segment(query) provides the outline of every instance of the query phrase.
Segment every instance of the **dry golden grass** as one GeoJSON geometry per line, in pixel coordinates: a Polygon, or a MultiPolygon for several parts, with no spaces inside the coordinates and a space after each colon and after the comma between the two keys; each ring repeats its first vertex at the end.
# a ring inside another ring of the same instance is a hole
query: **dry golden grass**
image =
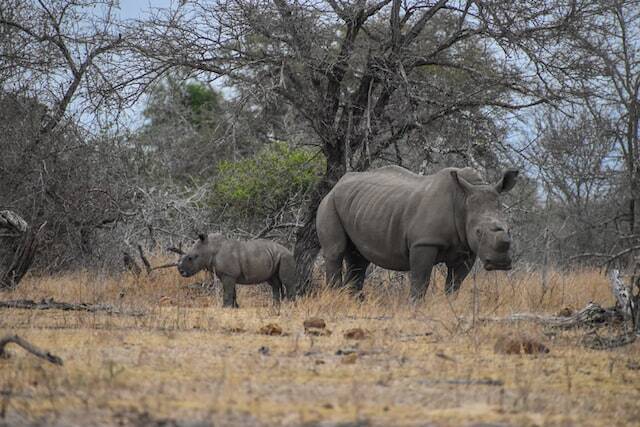
{"type": "Polygon", "coordinates": [[[449,300],[442,291],[443,277],[438,271],[424,303],[416,307],[407,304],[408,284],[401,274],[379,271],[366,283],[367,301],[361,304],[341,292],[326,290],[273,309],[267,286],[238,286],[240,310],[222,309],[218,287],[211,295],[185,287],[194,280],[183,279],[173,270],[162,270],[140,280],[127,275],[101,278],[87,272],[55,277],[30,277],[13,293],[2,295],[3,299],[48,298],[71,302],[97,302],[146,311],[142,318],[73,312],[14,310],[0,310],[0,335],[15,333],[65,359],[63,368],[51,365],[12,347],[10,360],[0,360],[0,424],[115,425],[167,425],[168,420],[201,421],[219,426],[232,425],[425,425],[452,426],[491,423],[510,425],[638,425],[640,418],[640,371],[631,368],[640,360],[638,343],[612,351],[587,350],[578,343],[584,331],[557,331],[554,335],[536,325],[474,322],[474,318],[505,315],[521,311],[555,313],[565,307],[581,308],[590,300],[611,306],[607,280],[596,272],[552,273],[547,293],[542,294],[539,274],[480,272],[476,278],[477,296],[474,300],[474,278],[468,278],[458,296],[449,300]],[[547,355],[506,355],[494,353],[494,344],[500,336],[525,333],[551,348],[547,355]],[[305,336],[303,321],[311,317],[325,319],[330,336],[305,336]],[[258,334],[260,327],[275,322],[285,331],[281,337],[258,334]],[[342,332],[358,326],[368,333],[364,340],[345,340],[342,332]],[[467,384],[492,379],[494,384],[467,384]],[[355,351],[355,357],[335,353],[355,351]]]}

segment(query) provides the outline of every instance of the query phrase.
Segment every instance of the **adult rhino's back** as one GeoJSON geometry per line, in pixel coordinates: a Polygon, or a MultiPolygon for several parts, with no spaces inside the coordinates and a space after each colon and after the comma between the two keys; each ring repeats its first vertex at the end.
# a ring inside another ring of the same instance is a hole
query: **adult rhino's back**
{"type": "Polygon", "coordinates": [[[413,240],[421,238],[434,240],[436,244],[450,238],[446,234],[451,232],[452,215],[450,207],[451,190],[449,174],[443,173],[427,176],[420,176],[398,167],[386,167],[368,172],[346,174],[336,185],[322,203],[318,211],[317,228],[322,248],[329,247],[339,241],[341,233],[335,233],[336,218],[351,242],[366,259],[384,268],[399,270],[409,270],[409,248],[413,240]]]}

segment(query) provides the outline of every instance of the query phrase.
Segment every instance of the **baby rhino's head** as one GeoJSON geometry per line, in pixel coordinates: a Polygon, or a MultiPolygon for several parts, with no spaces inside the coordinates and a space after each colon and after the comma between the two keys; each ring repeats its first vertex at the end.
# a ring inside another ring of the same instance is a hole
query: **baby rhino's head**
{"type": "Polygon", "coordinates": [[[192,247],[180,260],[177,267],[180,274],[184,277],[189,277],[194,275],[200,271],[207,268],[207,267],[212,255],[212,250],[209,244],[209,237],[204,234],[199,234],[198,239],[192,247]]]}

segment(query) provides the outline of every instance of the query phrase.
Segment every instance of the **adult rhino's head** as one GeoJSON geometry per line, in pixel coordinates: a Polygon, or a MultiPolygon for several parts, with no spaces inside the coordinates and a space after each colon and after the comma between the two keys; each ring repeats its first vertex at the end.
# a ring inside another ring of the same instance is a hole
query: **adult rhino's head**
{"type": "Polygon", "coordinates": [[[209,237],[204,234],[199,234],[198,239],[195,243],[182,257],[179,262],[177,267],[180,274],[184,277],[189,277],[194,275],[200,271],[207,268],[210,261],[211,260],[212,250],[209,244],[209,237]]]}
{"type": "Polygon", "coordinates": [[[499,195],[512,189],[516,182],[518,170],[510,169],[505,171],[501,179],[496,184],[473,184],[466,180],[455,171],[450,172],[455,181],[461,188],[465,196],[466,227],[466,234],[469,247],[482,261],[486,270],[511,270],[512,263],[510,253],[511,239],[509,226],[499,200],[499,195]]]}

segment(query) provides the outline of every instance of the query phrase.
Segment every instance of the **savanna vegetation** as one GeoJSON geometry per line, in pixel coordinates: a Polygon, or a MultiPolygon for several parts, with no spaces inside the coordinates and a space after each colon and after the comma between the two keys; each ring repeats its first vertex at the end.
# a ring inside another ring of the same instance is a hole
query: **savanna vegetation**
{"type": "Polygon", "coordinates": [[[637,0],[512,2],[501,0],[216,1],[196,0],[134,6],[112,0],[6,0],[0,3],[0,339],[16,334],[65,361],[58,367],[8,344],[0,362],[0,425],[475,425],[633,425],[639,416],[638,275],[640,183],[640,4],[637,0]],[[314,220],[318,204],[344,174],[392,164],[426,175],[448,166],[472,166],[490,183],[508,166],[521,170],[516,188],[501,201],[512,228],[514,271],[485,273],[477,265],[457,296],[443,294],[443,271],[437,270],[424,302],[409,305],[407,275],[372,267],[365,284],[366,301],[358,302],[342,289],[326,289],[314,220]],[[238,239],[269,238],[293,250],[298,271],[298,298],[273,308],[266,286],[238,286],[240,310],[222,309],[219,282],[211,275],[181,278],[172,264],[201,232],[219,232],[238,239]],[[610,290],[610,271],[616,268],[635,306],[621,307],[610,290]],[[583,317],[590,301],[605,309],[606,323],[583,317]],[[304,328],[304,320],[322,318],[325,328],[304,328]],[[560,319],[577,319],[580,327],[565,327],[560,319]]]}

